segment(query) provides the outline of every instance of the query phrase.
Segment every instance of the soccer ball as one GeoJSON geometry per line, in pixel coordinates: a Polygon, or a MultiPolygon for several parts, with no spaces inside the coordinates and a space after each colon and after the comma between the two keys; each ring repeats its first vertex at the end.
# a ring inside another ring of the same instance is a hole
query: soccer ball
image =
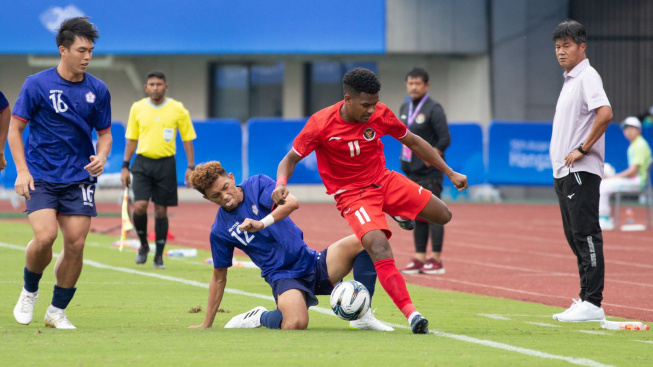
{"type": "Polygon", "coordinates": [[[362,283],[353,280],[338,283],[334,288],[330,297],[330,306],[335,314],[342,319],[351,321],[352,320],[356,320],[364,316],[370,307],[371,297],[368,290],[362,283]]]}

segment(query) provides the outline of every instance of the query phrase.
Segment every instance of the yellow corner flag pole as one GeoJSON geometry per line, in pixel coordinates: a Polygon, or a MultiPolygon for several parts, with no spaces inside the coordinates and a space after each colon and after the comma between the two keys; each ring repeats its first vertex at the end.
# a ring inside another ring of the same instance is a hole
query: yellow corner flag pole
{"type": "Polygon", "coordinates": [[[130,220],[128,209],[129,196],[128,193],[128,188],[125,188],[123,197],[122,210],[122,217],[121,234],[120,245],[119,250],[122,251],[126,237],[126,233],[134,228],[130,220]]]}

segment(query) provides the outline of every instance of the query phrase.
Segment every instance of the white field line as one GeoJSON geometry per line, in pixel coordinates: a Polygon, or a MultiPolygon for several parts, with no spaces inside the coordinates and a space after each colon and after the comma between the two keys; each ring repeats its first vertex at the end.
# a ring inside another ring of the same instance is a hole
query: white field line
{"type": "Polygon", "coordinates": [[[645,343],[653,344],[653,341],[643,340],[633,340],[633,341],[645,343]]]}
{"type": "Polygon", "coordinates": [[[587,334],[598,335],[611,335],[610,333],[601,331],[585,330],[578,330],[578,332],[587,334]]]}
{"type": "MultiPolygon", "coordinates": [[[[518,347],[503,343],[456,334],[448,333],[431,329],[430,334],[479,345],[514,352],[532,357],[564,361],[575,365],[593,367],[611,367],[611,365],[603,364],[590,359],[562,356],[526,348],[518,347]]],[[[84,264],[92,267],[156,278],[207,289],[210,284],[201,282],[154,273],[103,264],[96,261],[85,259],[84,264]]],[[[267,300],[274,302],[274,297],[229,288],[225,288],[225,293],[237,294],[267,300]]],[[[310,309],[317,312],[335,317],[332,310],[319,307],[311,307],[310,309]]],[[[8,244],[0,242],[0,247],[21,251],[25,251],[25,247],[8,244]]],[[[406,325],[387,323],[395,328],[410,329],[406,325]]]]}
{"type": "Polygon", "coordinates": [[[530,322],[525,322],[525,323],[534,325],[538,326],[549,327],[560,327],[560,325],[557,325],[548,323],[530,322]]]}
{"type": "Polygon", "coordinates": [[[485,317],[496,320],[503,320],[507,321],[512,320],[509,318],[501,315],[495,314],[477,314],[477,315],[485,317]]]}

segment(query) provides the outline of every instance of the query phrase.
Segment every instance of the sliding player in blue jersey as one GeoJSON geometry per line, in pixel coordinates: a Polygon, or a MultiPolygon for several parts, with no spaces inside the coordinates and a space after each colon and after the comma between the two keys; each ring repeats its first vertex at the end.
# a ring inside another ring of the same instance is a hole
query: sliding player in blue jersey
{"type": "Polygon", "coordinates": [[[52,247],[60,227],[63,237],[63,249],[54,266],[56,280],[51,304],[45,315],[45,326],[61,329],[75,329],[66,316],[65,311],[76,290],[75,286],[82,270],[84,243],[90,228],[91,218],[96,216],[94,193],[96,179],[103,171],[112,143],[111,132],[110,94],[104,82],[86,73],[98,34],[97,29],[84,17],[68,19],[61,24],[56,40],[61,59],[58,66],[28,77],[23,86],[13,109],[8,141],[17,170],[15,191],[26,198],[26,210],[33,232],[33,238],[27,246],[24,273],[24,286],[14,311],[15,318],[18,323],[26,325],[32,321],[34,306],[39,294],[39,282],[44,271],[53,258],[52,247]],[[30,127],[27,142],[23,145],[22,134],[28,123],[30,127]],[[93,146],[92,132],[97,131],[97,153],[93,146]]]}
{"type": "MultiPolygon", "coordinates": [[[[327,295],[331,293],[334,284],[338,282],[354,268],[354,277],[366,286],[372,296],[376,280],[376,275],[372,261],[355,236],[345,237],[319,253],[308,247],[303,239],[303,232],[287,217],[299,207],[298,201],[291,194],[283,205],[276,206],[270,197],[276,186],[275,181],[264,175],[257,175],[246,180],[240,185],[236,185],[233,174],[228,174],[219,162],[214,161],[198,165],[190,178],[190,185],[203,194],[204,198],[220,206],[211,230],[210,238],[214,269],[209,288],[208,305],[204,323],[190,328],[207,328],[212,326],[224,293],[227,277],[227,270],[232,264],[233,252],[236,247],[245,252],[261,270],[261,275],[271,287],[277,306],[276,310],[268,311],[263,307],[257,307],[246,313],[233,317],[224,328],[254,328],[262,326],[273,329],[306,329],[309,321],[308,307],[318,304],[317,295],[327,295]]],[[[377,320],[370,310],[365,316],[350,323],[351,327],[359,329],[390,331],[394,330],[377,320]]]]}

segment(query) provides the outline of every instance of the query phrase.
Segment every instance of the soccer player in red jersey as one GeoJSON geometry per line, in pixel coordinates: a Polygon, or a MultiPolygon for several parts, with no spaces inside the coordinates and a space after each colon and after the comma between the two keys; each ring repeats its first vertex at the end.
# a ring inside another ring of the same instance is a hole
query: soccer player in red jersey
{"type": "Polygon", "coordinates": [[[334,195],[338,208],[370,255],[382,286],[407,318],[413,333],[428,333],[428,321],[415,308],[408,293],[404,279],[396,267],[389,241],[391,234],[384,213],[411,219],[418,217],[427,221],[443,225],[450,221],[451,213],[445,204],[428,190],[423,188],[399,173],[386,169],[381,137],[386,134],[397,139],[425,161],[443,172],[460,191],[468,187],[466,176],[453,171],[427,142],[409,131],[387,106],[379,102],[380,81],[372,71],[362,68],[356,68],[346,73],[343,79],[344,100],[313,114],[294,141],[292,148],[279,164],[277,175],[277,186],[272,195],[274,201],[281,206],[289,193],[286,184],[297,163],[312,152],[316,152],[319,172],[329,194],[334,195]]]}

